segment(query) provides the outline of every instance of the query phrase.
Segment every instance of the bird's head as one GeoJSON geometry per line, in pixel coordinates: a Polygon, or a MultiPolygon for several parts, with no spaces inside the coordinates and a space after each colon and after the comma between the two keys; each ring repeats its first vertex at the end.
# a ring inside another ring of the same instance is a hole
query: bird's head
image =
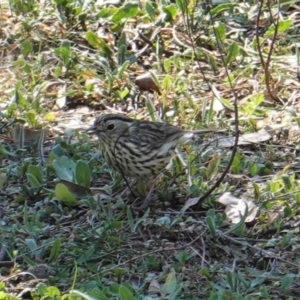
{"type": "Polygon", "coordinates": [[[104,137],[114,139],[114,138],[118,138],[122,135],[124,135],[128,134],[128,129],[129,131],[130,126],[132,126],[134,122],[135,121],[125,116],[116,114],[106,114],[108,115],[104,115],[97,117],[93,125],[87,130],[88,132],[89,133],[97,135],[100,139],[104,137]]]}

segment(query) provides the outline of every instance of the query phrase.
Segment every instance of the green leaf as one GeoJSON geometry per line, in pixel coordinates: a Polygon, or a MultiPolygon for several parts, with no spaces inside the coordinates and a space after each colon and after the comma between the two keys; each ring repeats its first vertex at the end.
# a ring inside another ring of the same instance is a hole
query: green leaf
{"type": "Polygon", "coordinates": [[[57,238],[59,239],[56,239],[52,246],[51,251],[49,257],[49,262],[51,262],[55,260],[58,256],[60,252],[61,248],[61,238],[57,238]]]}
{"type": "Polygon", "coordinates": [[[25,243],[29,249],[29,250],[33,252],[39,248],[37,244],[35,239],[29,238],[27,239],[25,239],[25,243]]]}
{"type": "Polygon", "coordinates": [[[113,53],[113,52],[111,48],[103,39],[98,36],[93,32],[90,31],[86,33],[86,38],[89,44],[94,47],[99,49],[101,52],[100,54],[105,57],[110,57],[113,53]]]}
{"type": "Polygon", "coordinates": [[[56,49],[55,50],[55,54],[59,56],[62,60],[65,66],[68,65],[69,62],[71,58],[71,46],[69,41],[63,41],[62,44],[62,46],[56,49]]]}
{"type": "Polygon", "coordinates": [[[45,284],[43,283],[39,283],[37,286],[37,290],[40,296],[45,296],[46,292],[47,292],[47,288],[45,284]]]}
{"type": "Polygon", "coordinates": [[[176,0],[176,4],[177,6],[183,14],[186,14],[188,6],[187,0],[176,0]]]}
{"type": "Polygon", "coordinates": [[[135,300],[134,296],[133,295],[129,289],[125,286],[124,285],[120,285],[118,293],[121,300],[135,300]]]}
{"type": "Polygon", "coordinates": [[[214,7],[215,8],[210,9],[210,13],[213,17],[214,16],[224,11],[230,10],[233,6],[233,4],[229,3],[224,3],[226,4],[221,4],[214,7]]]}
{"type": "Polygon", "coordinates": [[[73,182],[74,178],[74,174],[76,167],[76,163],[72,160],[65,156],[63,156],[56,159],[53,162],[53,166],[56,173],[56,174],[60,179],[68,181],[73,182]]]}
{"type": "Polygon", "coordinates": [[[117,269],[113,269],[115,270],[113,271],[116,276],[120,277],[126,274],[127,274],[127,270],[124,268],[115,268],[117,269]]]}
{"type": "Polygon", "coordinates": [[[23,56],[26,56],[32,51],[33,47],[31,42],[27,40],[25,40],[22,44],[21,48],[21,52],[23,56]]]}
{"type": "Polygon", "coordinates": [[[296,193],[294,196],[295,200],[297,204],[300,204],[300,193],[296,193]]]}
{"type": "MultiPolygon", "coordinates": [[[[123,45],[119,47],[118,50],[118,63],[119,65],[124,63],[126,58],[126,47],[127,46],[123,45]]],[[[127,60],[128,64],[128,66],[130,62],[128,61],[127,60]]],[[[120,79],[120,76],[119,77],[120,79]]]]}
{"type": "Polygon", "coordinates": [[[282,180],[284,184],[285,190],[288,191],[292,188],[292,184],[288,175],[287,174],[283,174],[282,176],[282,180]]]}
{"type": "Polygon", "coordinates": [[[218,171],[219,166],[220,162],[220,156],[217,156],[215,157],[210,161],[208,166],[207,168],[206,175],[208,179],[211,179],[218,171]]]}
{"type": "Polygon", "coordinates": [[[254,192],[254,196],[256,200],[260,199],[261,192],[260,191],[260,186],[256,183],[253,182],[252,185],[254,192]]]}
{"type": "Polygon", "coordinates": [[[130,61],[126,60],[127,61],[124,61],[122,65],[118,70],[118,78],[119,78],[121,79],[125,71],[129,66],[130,65],[130,61]]]}
{"type": "Polygon", "coordinates": [[[49,286],[47,289],[47,295],[52,299],[60,299],[58,298],[56,297],[59,296],[60,296],[60,292],[58,288],[54,286],[49,286]]]}
{"type": "Polygon", "coordinates": [[[237,153],[234,158],[233,162],[231,166],[231,170],[233,174],[239,174],[243,168],[243,156],[241,154],[237,153]]]}
{"type": "Polygon", "coordinates": [[[176,274],[175,271],[170,271],[172,272],[168,273],[166,280],[166,282],[163,287],[163,291],[167,294],[171,294],[172,293],[176,290],[177,286],[176,274]]]}
{"type": "Polygon", "coordinates": [[[238,56],[239,52],[239,47],[237,43],[233,42],[229,47],[228,50],[228,54],[225,59],[225,63],[227,64],[232,62],[235,61],[237,56],[238,56]]]}
{"type": "Polygon", "coordinates": [[[288,274],[284,276],[281,280],[281,289],[284,291],[286,291],[290,289],[292,285],[294,279],[294,275],[292,274],[288,274]]]}
{"type": "Polygon", "coordinates": [[[156,11],[151,1],[147,1],[145,5],[145,9],[151,20],[154,21],[154,19],[156,15],[156,11]]]}
{"type": "Polygon", "coordinates": [[[31,185],[32,187],[36,188],[40,188],[41,186],[41,184],[34,175],[27,173],[26,175],[27,179],[31,185]]]}
{"type": "Polygon", "coordinates": [[[215,27],[215,30],[216,38],[221,42],[225,40],[226,36],[226,28],[224,24],[220,22],[219,21],[215,27]]]}
{"type": "MultiPolygon", "coordinates": [[[[278,33],[284,33],[290,29],[293,23],[293,20],[289,19],[285,19],[287,20],[280,20],[278,23],[278,33]]],[[[275,32],[275,26],[273,23],[268,29],[266,33],[265,32],[264,37],[269,38],[269,37],[273,37],[275,32]]]]}
{"type": "Polygon", "coordinates": [[[205,276],[209,278],[211,274],[210,271],[211,270],[207,267],[203,267],[199,272],[200,274],[205,276]]]}
{"type": "Polygon", "coordinates": [[[98,14],[97,17],[100,18],[110,18],[116,13],[117,9],[118,8],[112,7],[105,7],[107,8],[102,8],[98,14]]]}
{"type": "Polygon", "coordinates": [[[131,18],[136,16],[139,12],[139,8],[137,3],[126,2],[123,6],[119,8],[113,16],[112,19],[113,22],[118,23],[123,19],[131,18]]]}
{"type": "Polygon", "coordinates": [[[31,127],[36,127],[37,123],[37,111],[33,109],[31,109],[25,113],[25,118],[28,123],[31,127]]]}
{"type": "Polygon", "coordinates": [[[75,174],[75,182],[80,185],[87,187],[91,186],[90,185],[91,178],[91,174],[90,169],[88,165],[85,161],[81,160],[79,160],[76,165],[75,174]]]}
{"type": "Polygon", "coordinates": [[[167,13],[169,18],[170,18],[172,19],[168,21],[172,21],[176,18],[177,12],[177,8],[175,4],[170,4],[172,5],[164,6],[163,7],[163,11],[167,13]]]}
{"type": "Polygon", "coordinates": [[[80,264],[84,263],[91,258],[95,251],[95,249],[94,245],[90,245],[92,246],[86,251],[77,259],[77,263],[80,264]]]}
{"type": "Polygon", "coordinates": [[[166,75],[163,81],[162,85],[164,90],[167,90],[165,91],[169,90],[172,85],[172,77],[170,75],[166,75]]]}
{"type": "Polygon", "coordinates": [[[206,222],[210,232],[214,237],[216,233],[216,227],[215,222],[213,218],[209,216],[206,217],[206,222]]]}
{"type": "Polygon", "coordinates": [[[283,33],[289,30],[294,22],[292,19],[287,19],[283,20],[280,20],[278,24],[278,33],[283,33]]]}
{"type": "Polygon", "coordinates": [[[58,183],[55,188],[55,196],[56,196],[58,200],[67,205],[78,205],[79,203],[78,201],[65,185],[61,183],[58,183]]]}
{"type": "Polygon", "coordinates": [[[34,165],[30,165],[28,168],[28,173],[29,173],[35,177],[39,182],[40,183],[44,182],[43,181],[43,176],[40,168],[39,167],[34,165]]]}
{"type": "Polygon", "coordinates": [[[164,68],[166,72],[166,73],[170,73],[171,71],[171,63],[170,59],[166,58],[163,62],[164,68]]]}

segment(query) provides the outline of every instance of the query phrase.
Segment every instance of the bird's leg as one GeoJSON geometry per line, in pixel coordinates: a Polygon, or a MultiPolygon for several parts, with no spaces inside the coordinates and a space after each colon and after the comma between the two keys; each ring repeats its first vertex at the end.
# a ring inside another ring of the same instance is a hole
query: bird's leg
{"type": "Polygon", "coordinates": [[[146,210],[149,206],[152,199],[151,196],[152,196],[155,185],[156,179],[152,184],[150,189],[143,201],[141,205],[138,207],[134,207],[135,210],[142,211],[146,210]]]}
{"type": "Polygon", "coordinates": [[[146,210],[149,206],[152,200],[153,192],[156,186],[156,184],[159,178],[161,178],[164,174],[165,173],[160,173],[150,184],[150,188],[147,193],[147,194],[144,199],[142,203],[139,207],[134,207],[135,210],[142,211],[146,210]]]}
{"type": "Polygon", "coordinates": [[[136,198],[137,196],[134,192],[132,188],[132,185],[133,187],[136,183],[136,180],[133,180],[135,181],[129,183],[127,179],[124,176],[123,178],[126,184],[127,188],[121,192],[120,197],[122,198],[127,192],[129,190],[131,195],[136,198]]]}
{"type": "Polygon", "coordinates": [[[190,174],[189,169],[186,162],[184,160],[178,149],[176,147],[175,152],[178,158],[184,167],[185,167],[187,176],[188,184],[190,187],[192,184],[192,182],[190,174]]]}

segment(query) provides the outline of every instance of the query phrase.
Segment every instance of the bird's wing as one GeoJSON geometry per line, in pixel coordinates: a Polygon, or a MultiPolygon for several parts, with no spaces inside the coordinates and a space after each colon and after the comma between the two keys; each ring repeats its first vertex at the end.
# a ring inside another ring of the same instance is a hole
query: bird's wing
{"type": "Polygon", "coordinates": [[[154,145],[158,148],[168,141],[172,140],[172,136],[176,135],[179,131],[178,128],[172,125],[161,123],[157,123],[146,121],[138,121],[128,128],[129,136],[139,144],[142,146],[146,146],[150,144],[154,145]]]}

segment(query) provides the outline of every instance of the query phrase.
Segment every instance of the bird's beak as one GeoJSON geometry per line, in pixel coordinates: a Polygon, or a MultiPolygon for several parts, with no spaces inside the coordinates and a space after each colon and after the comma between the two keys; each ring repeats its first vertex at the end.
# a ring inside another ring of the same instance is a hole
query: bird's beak
{"type": "Polygon", "coordinates": [[[96,134],[96,127],[97,126],[93,125],[92,126],[86,129],[85,131],[89,134],[96,134]]]}

